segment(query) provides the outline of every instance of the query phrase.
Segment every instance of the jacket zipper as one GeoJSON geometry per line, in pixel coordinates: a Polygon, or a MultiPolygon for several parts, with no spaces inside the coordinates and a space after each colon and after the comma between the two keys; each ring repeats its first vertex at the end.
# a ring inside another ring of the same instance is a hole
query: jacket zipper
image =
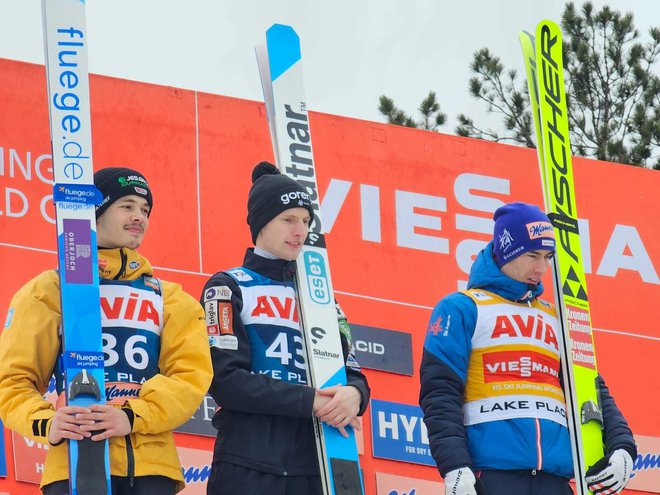
{"type": "Polygon", "coordinates": [[[130,433],[125,436],[126,449],[127,453],[127,476],[129,479],[129,484],[132,488],[134,484],[134,464],[135,466],[134,458],[134,454],[132,446],[132,442],[130,437],[130,433]]]}
{"type": "Polygon", "coordinates": [[[127,259],[127,255],[124,253],[123,248],[120,248],[119,251],[120,252],[121,264],[119,271],[113,279],[114,280],[119,280],[122,276],[124,273],[126,269],[127,259]]]}
{"type": "Polygon", "coordinates": [[[543,465],[542,442],[541,433],[541,429],[540,420],[537,418],[535,418],[536,432],[537,454],[537,466],[535,471],[539,471],[542,469],[543,465]]]}

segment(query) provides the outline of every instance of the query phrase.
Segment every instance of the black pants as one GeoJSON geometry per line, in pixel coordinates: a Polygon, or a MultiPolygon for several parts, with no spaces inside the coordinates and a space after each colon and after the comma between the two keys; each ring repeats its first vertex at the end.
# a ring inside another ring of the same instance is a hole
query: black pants
{"type": "Polygon", "coordinates": [[[485,489],[486,495],[573,495],[573,491],[569,483],[568,479],[541,471],[523,470],[514,470],[510,471],[500,470],[484,470],[476,473],[482,484],[485,489]]]}
{"type": "MultiPolygon", "coordinates": [[[[111,476],[112,495],[174,495],[176,488],[176,481],[172,479],[162,476],[142,476],[133,478],[133,485],[131,488],[128,477],[111,476]]],[[[42,490],[44,495],[69,495],[69,480],[63,480],[46,485],[42,490]]]]}
{"type": "Polygon", "coordinates": [[[280,476],[262,472],[227,463],[214,463],[207,487],[207,495],[234,495],[239,494],[262,495],[322,495],[320,476],[280,476]]]}

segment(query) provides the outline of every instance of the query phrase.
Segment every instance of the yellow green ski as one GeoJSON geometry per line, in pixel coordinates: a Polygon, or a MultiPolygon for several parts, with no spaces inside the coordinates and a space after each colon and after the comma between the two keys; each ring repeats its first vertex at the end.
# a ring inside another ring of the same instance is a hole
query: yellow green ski
{"type": "Polygon", "coordinates": [[[525,62],[531,106],[536,129],[537,147],[546,210],[556,230],[557,250],[553,265],[553,281],[557,314],[561,329],[563,373],[567,410],[567,419],[571,439],[577,495],[589,494],[584,478],[586,471],[604,455],[602,432],[602,415],[599,404],[597,378],[598,374],[578,225],[563,69],[561,30],[553,21],[542,21],[537,27],[535,37],[525,31],[519,34],[525,62]]]}

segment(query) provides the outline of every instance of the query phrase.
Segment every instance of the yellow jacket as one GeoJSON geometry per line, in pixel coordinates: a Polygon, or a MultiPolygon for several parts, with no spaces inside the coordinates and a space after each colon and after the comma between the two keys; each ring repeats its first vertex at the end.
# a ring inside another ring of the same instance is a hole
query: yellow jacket
{"type": "MultiPolygon", "coordinates": [[[[181,490],[184,486],[181,468],[174,442],[172,430],[185,422],[193,415],[208,389],[213,375],[203,308],[176,283],[161,281],[163,294],[163,318],[158,365],[160,372],[143,383],[138,398],[127,400],[121,407],[130,407],[134,414],[133,428],[130,435],[134,461],[134,476],[161,475],[177,480],[181,490]]],[[[61,321],[59,281],[56,271],[50,270],[42,273],[22,287],[12,299],[6,326],[0,335],[0,416],[7,427],[23,435],[46,445],[54,408],[44,397],[60,350],[59,330],[61,321]],[[44,419],[48,421],[45,431],[39,427],[44,419]]],[[[133,280],[153,272],[149,261],[130,248],[99,250],[99,277],[112,280],[119,274],[118,280],[133,280]],[[122,262],[122,252],[126,259],[122,262]]],[[[68,478],[67,444],[49,445],[41,486],[68,478]]],[[[129,476],[125,437],[112,437],[110,441],[111,475],[129,476]]]]}

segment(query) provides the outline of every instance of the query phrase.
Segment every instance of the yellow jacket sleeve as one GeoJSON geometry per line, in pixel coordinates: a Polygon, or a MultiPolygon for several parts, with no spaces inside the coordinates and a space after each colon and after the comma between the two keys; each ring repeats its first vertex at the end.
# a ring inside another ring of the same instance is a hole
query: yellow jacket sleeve
{"type": "Polygon", "coordinates": [[[174,429],[191,418],[207,392],[212,378],[212,368],[203,308],[194,298],[185,292],[178,284],[162,281],[164,304],[164,323],[162,332],[159,362],[160,373],[146,381],[142,386],[139,398],[127,401],[135,414],[133,429],[135,433],[155,434],[174,429]]]}
{"type": "Polygon", "coordinates": [[[6,326],[0,335],[0,416],[7,427],[22,435],[47,444],[47,431],[48,421],[54,414],[54,407],[42,397],[46,392],[60,350],[60,340],[58,334],[61,322],[59,283],[56,272],[51,270],[42,273],[30,281],[17,292],[11,301],[6,326]]]}

